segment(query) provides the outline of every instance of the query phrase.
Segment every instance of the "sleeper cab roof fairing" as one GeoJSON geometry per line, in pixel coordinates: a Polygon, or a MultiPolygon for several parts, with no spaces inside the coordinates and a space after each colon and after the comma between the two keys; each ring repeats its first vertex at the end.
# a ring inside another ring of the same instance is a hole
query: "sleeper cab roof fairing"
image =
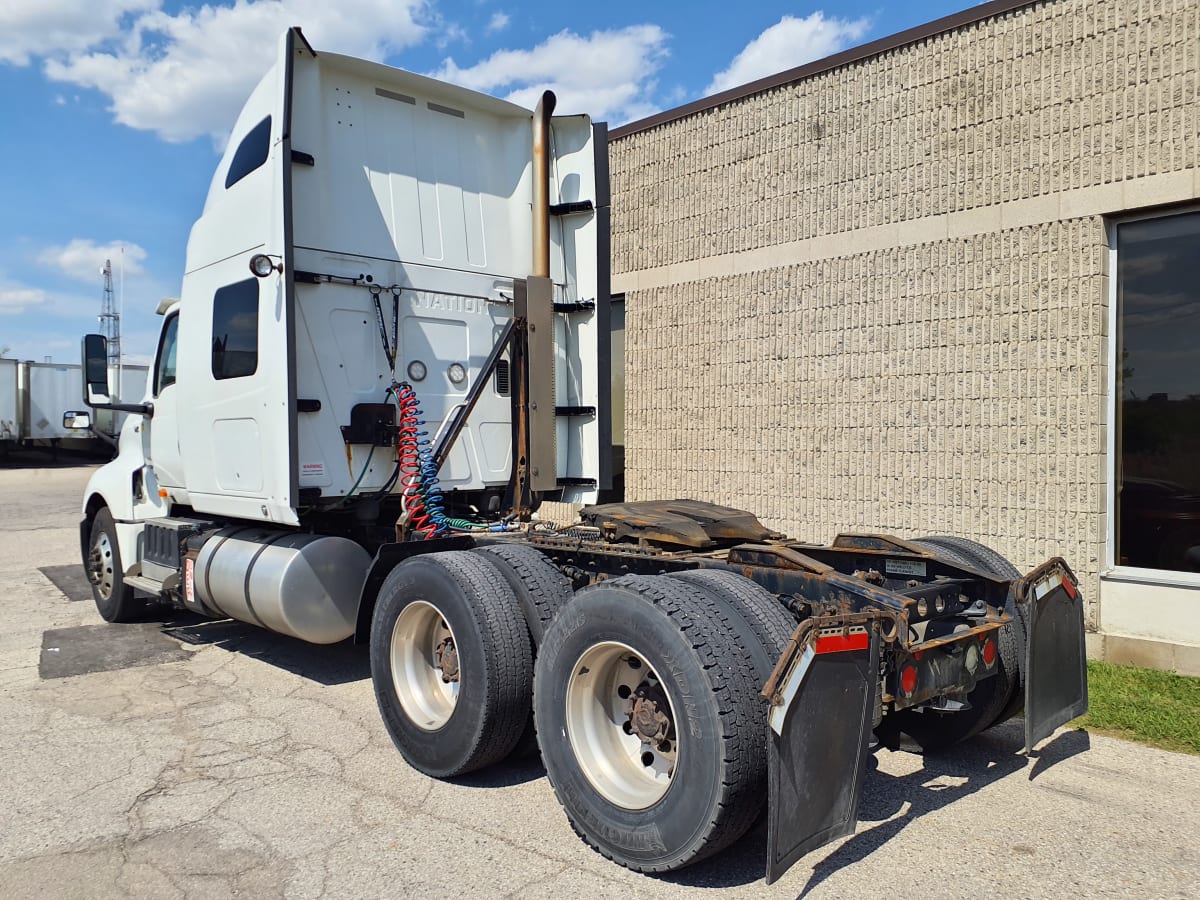
{"type": "Polygon", "coordinates": [[[451,106],[475,110],[499,117],[531,118],[532,110],[502,99],[385,64],[333,53],[313,53],[321,66],[344,71],[361,78],[372,81],[380,88],[399,93],[415,93],[442,101],[451,106]]]}
{"type": "MultiPolygon", "coordinates": [[[[470,110],[498,117],[530,119],[533,114],[531,110],[505,100],[388,65],[339,54],[314,51],[299,28],[292,28],[306,49],[321,68],[333,72],[339,71],[374,82],[377,88],[392,94],[416,93],[440,101],[453,108],[470,110]]],[[[279,77],[285,67],[286,33],[280,44],[280,56],[264,74],[247,98],[229,135],[221,161],[214,172],[206,198],[205,213],[222,197],[225,191],[224,180],[237,147],[245,136],[267,116],[275,116],[277,112],[279,77]]],[[[272,122],[272,141],[278,140],[280,123],[272,122]]]]}

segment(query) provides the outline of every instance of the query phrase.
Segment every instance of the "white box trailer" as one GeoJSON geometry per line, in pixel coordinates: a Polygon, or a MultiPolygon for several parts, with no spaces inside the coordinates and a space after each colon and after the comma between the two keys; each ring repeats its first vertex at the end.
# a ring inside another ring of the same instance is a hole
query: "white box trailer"
{"type": "MultiPolygon", "coordinates": [[[[125,412],[113,410],[95,410],[91,432],[63,427],[64,413],[85,409],[82,394],[81,365],[42,363],[0,358],[0,444],[9,449],[18,446],[58,446],[85,451],[111,447],[127,416],[125,412]]],[[[145,396],[149,375],[148,366],[135,365],[113,370],[110,375],[113,383],[120,385],[120,395],[139,400],[145,396]]]]}
{"type": "Polygon", "coordinates": [[[63,412],[81,408],[81,374],[79,365],[27,362],[25,366],[24,377],[26,397],[25,404],[26,413],[21,436],[30,441],[72,439],[81,437],[80,432],[63,428],[63,412]]]}
{"type": "Polygon", "coordinates": [[[13,359],[0,359],[0,443],[6,444],[20,439],[20,424],[18,394],[18,380],[19,362],[13,359]]]}
{"type": "MultiPolygon", "coordinates": [[[[119,398],[133,402],[138,402],[145,398],[147,386],[149,382],[149,367],[142,365],[122,365],[119,370],[111,367],[109,374],[110,382],[114,387],[119,398]]],[[[128,413],[123,411],[98,409],[93,411],[93,430],[101,435],[114,438],[119,434],[128,413]]],[[[84,410],[81,399],[82,395],[79,368],[74,366],[76,381],[76,405],[67,408],[84,410]]]]}

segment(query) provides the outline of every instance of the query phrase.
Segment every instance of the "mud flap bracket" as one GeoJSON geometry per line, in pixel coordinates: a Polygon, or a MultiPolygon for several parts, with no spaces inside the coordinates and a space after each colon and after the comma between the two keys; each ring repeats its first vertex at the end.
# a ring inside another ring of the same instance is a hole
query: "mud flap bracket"
{"type": "Polygon", "coordinates": [[[767,884],[776,881],[801,857],[835,839],[854,833],[865,774],[870,739],[878,703],[880,620],[872,615],[859,613],[850,617],[817,617],[801,623],[763,691],[771,703],[768,721],[768,835],[767,884]]]}

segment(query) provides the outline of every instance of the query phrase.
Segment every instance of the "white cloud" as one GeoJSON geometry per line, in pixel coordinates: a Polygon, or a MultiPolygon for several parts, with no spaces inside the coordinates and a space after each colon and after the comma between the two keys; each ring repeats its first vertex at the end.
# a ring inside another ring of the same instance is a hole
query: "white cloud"
{"type": "Polygon", "coordinates": [[[596,31],[585,37],[566,30],[552,36],[530,50],[500,50],[472,67],[461,68],[449,57],[432,76],[483,92],[504,94],[510,101],[532,108],[544,90],[552,89],[558,97],[558,111],[564,113],[588,112],[598,119],[609,117],[616,121],[627,121],[657,111],[655,107],[645,101],[655,86],[653,78],[667,53],[666,42],[670,36],[656,25],[646,24],[607,31],[596,31]]]}
{"type": "Polygon", "coordinates": [[[8,0],[0,5],[0,61],[22,66],[28,65],[33,57],[83,51],[119,34],[123,17],[132,13],[142,13],[157,9],[162,0],[8,0]]]}
{"type": "Polygon", "coordinates": [[[826,17],[822,11],[817,11],[804,18],[797,18],[785,15],[779,22],[765,30],[742,50],[726,69],[716,74],[704,93],[709,95],[748,83],[757,79],[793,68],[842,50],[866,35],[871,21],[866,18],[851,20],[826,17]]]}
{"type": "MultiPolygon", "coordinates": [[[[167,141],[182,142],[207,134],[222,143],[246,96],[274,59],[279,35],[290,25],[300,25],[316,48],[380,61],[389,53],[420,42],[426,35],[427,0],[341,0],[337,4],[321,0],[237,0],[233,6],[206,6],[181,10],[177,15],[154,10],[138,16],[120,41],[100,45],[97,39],[88,40],[88,51],[46,60],[46,74],[52,79],[98,90],[109,97],[115,121],[136,129],[152,131],[167,141]]],[[[108,3],[148,3],[152,0],[103,0],[108,3]]]]}
{"type": "Polygon", "coordinates": [[[115,278],[119,274],[122,264],[122,248],[124,272],[126,276],[142,274],[144,270],[142,265],[147,255],[143,248],[131,242],[113,241],[106,244],[99,244],[89,239],[74,239],[65,245],[48,247],[38,255],[38,262],[44,265],[52,266],[73,279],[99,286],[103,284],[100,273],[106,260],[111,260],[115,278]]]}
{"type": "Polygon", "coordinates": [[[511,18],[508,14],[501,11],[493,13],[486,28],[487,33],[495,33],[506,29],[511,22],[511,18]]]}
{"type": "Polygon", "coordinates": [[[467,44],[471,43],[467,31],[456,23],[439,22],[436,28],[438,35],[435,42],[438,49],[442,50],[450,44],[456,42],[467,44]]]}
{"type": "Polygon", "coordinates": [[[14,315],[22,313],[46,303],[47,295],[45,291],[39,289],[25,288],[0,288],[0,315],[14,315]]]}

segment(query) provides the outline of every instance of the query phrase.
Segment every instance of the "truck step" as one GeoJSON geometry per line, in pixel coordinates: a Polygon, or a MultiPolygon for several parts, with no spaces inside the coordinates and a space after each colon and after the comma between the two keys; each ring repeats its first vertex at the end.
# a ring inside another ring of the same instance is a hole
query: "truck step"
{"type": "Polygon", "coordinates": [[[139,575],[129,575],[124,577],[124,583],[138,591],[144,593],[157,597],[162,593],[163,587],[163,583],[151,578],[139,575]]]}

